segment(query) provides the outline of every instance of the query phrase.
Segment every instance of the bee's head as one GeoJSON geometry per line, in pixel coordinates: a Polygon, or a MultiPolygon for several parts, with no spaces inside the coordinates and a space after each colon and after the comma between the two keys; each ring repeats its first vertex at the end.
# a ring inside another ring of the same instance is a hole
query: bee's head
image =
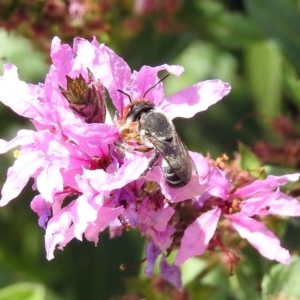
{"type": "Polygon", "coordinates": [[[124,109],[124,116],[126,121],[129,122],[135,122],[139,121],[142,115],[147,112],[154,109],[154,103],[150,101],[142,99],[141,99],[131,103],[131,104],[124,109]]]}
{"type": "Polygon", "coordinates": [[[122,115],[125,122],[135,122],[139,121],[142,115],[147,112],[153,109],[154,109],[155,106],[153,102],[146,100],[146,96],[149,91],[150,91],[160,83],[167,77],[170,75],[168,74],[148,89],[146,91],[140,99],[132,100],[131,96],[125,92],[119,89],[116,91],[118,91],[129,98],[130,102],[131,103],[127,106],[125,108],[122,115]]]}

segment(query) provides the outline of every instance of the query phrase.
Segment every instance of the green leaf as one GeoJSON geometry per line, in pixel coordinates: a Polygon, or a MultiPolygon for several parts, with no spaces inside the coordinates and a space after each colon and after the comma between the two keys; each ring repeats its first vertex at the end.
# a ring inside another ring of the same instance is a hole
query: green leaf
{"type": "Polygon", "coordinates": [[[256,291],[255,286],[255,282],[254,278],[249,276],[249,274],[246,274],[239,269],[237,267],[234,272],[234,276],[230,277],[230,281],[232,289],[237,299],[243,299],[260,300],[260,296],[258,292],[256,291]]]}
{"type": "Polygon", "coordinates": [[[216,286],[200,283],[202,282],[192,282],[194,283],[190,284],[188,291],[189,291],[190,297],[191,300],[206,299],[216,299],[213,297],[215,297],[218,291],[218,286],[216,286]]]}
{"type": "Polygon", "coordinates": [[[292,258],[292,262],[287,266],[278,264],[274,266],[270,269],[269,273],[264,276],[262,283],[262,293],[263,299],[279,299],[279,297],[282,299],[299,299],[300,295],[300,278],[299,274],[300,264],[300,258],[296,256],[292,258]]]}
{"type": "Polygon", "coordinates": [[[300,74],[300,14],[297,9],[288,3],[288,1],[276,0],[245,0],[246,7],[250,14],[263,31],[267,37],[274,39],[281,48],[285,55],[298,71],[300,74]]]}
{"type": "Polygon", "coordinates": [[[40,52],[33,50],[29,40],[15,35],[10,33],[10,34],[0,29],[0,45],[1,43],[0,52],[0,73],[2,76],[3,69],[2,63],[10,63],[14,64],[18,67],[18,71],[20,79],[27,81],[33,82],[40,81],[45,75],[47,71],[48,66],[45,62],[45,56],[40,52]]]}
{"type": "Polygon", "coordinates": [[[300,82],[299,77],[295,69],[291,65],[286,62],[283,66],[283,76],[284,91],[291,100],[297,105],[298,109],[300,108],[300,82]]]}
{"type": "Polygon", "coordinates": [[[181,266],[182,274],[182,278],[183,286],[191,282],[206,268],[207,264],[205,261],[198,258],[190,258],[181,266]]]}
{"type": "Polygon", "coordinates": [[[250,149],[240,142],[238,144],[238,149],[241,156],[241,169],[243,170],[252,171],[252,170],[259,173],[258,176],[261,175],[261,171],[257,170],[258,169],[262,166],[261,165],[260,161],[256,156],[250,149]]]}
{"type": "Polygon", "coordinates": [[[281,59],[280,54],[274,44],[270,42],[262,42],[253,44],[247,48],[245,52],[246,70],[249,81],[250,91],[254,98],[256,109],[257,112],[262,113],[266,116],[273,117],[280,115],[281,107],[281,96],[282,76],[281,59]]]}
{"type": "Polygon", "coordinates": [[[22,282],[20,283],[12,284],[4,288],[0,289],[0,300],[60,300],[65,299],[67,298],[62,298],[45,286],[41,284],[29,282],[22,282]]]}
{"type": "Polygon", "coordinates": [[[163,299],[161,295],[154,289],[149,278],[127,278],[125,280],[129,295],[130,294],[137,294],[141,296],[146,297],[149,299],[153,299],[158,300],[163,299]]]}
{"type": "Polygon", "coordinates": [[[277,166],[269,165],[265,165],[264,168],[265,173],[268,174],[279,176],[283,176],[282,175],[295,173],[298,171],[292,168],[281,167],[277,166]]]}
{"type": "Polygon", "coordinates": [[[42,285],[38,284],[28,283],[17,283],[1,289],[0,292],[0,300],[44,300],[45,298],[45,289],[42,285]]]}

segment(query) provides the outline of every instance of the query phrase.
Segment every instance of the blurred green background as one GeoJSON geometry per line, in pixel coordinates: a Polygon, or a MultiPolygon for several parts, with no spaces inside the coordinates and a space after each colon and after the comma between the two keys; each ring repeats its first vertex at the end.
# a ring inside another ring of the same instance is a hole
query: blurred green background
{"type": "MultiPolygon", "coordinates": [[[[54,1],[3,1],[0,5],[0,58],[2,63],[10,62],[18,66],[21,79],[31,83],[43,82],[49,67],[49,48],[53,36],[57,35],[65,42],[70,42],[77,35],[90,39],[94,35],[113,49],[128,62],[131,68],[137,70],[144,65],[179,64],[185,67],[185,73],[178,78],[170,76],[164,82],[167,96],[201,80],[218,78],[231,84],[233,90],[225,99],[189,120],[178,119],[174,122],[180,135],[190,150],[210,154],[214,159],[226,152],[231,158],[238,147],[238,141],[251,147],[259,140],[278,140],[268,121],[286,115],[298,124],[300,101],[300,2],[295,0],[188,0],[160,1],[156,0],[116,1],[54,1]],[[84,17],[61,15],[61,7],[68,9],[71,3],[81,3],[83,8],[91,6],[96,10],[84,17]]],[[[72,241],[63,251],[55,250],[55,260],[48,262],[45,257],[43,230],[37,226],[37,217],[30,209],[29,205],[33,195],[31,181],[22,194],[14,201],[0,210],[0,290],[0,299],[25,299],[29,300],[52,299],[173,299],[172,294],[154,293],[149,280],[141,274],[144,266],[120,271],[119,264],[135,264],[143,257],[144,241],[138,232],[127,232],[121,237],[110,240],[107,233],[102,234],[97,247],[87,242],[72,241]]],[[[276,295],[288,295],[300,300],[299,285],[292,281],[300,275],[297,258],[288,270],[264,260],[252,248],[246,248],[243,253],[243,261],[235,271],[235,277],[229,277],[227,271],[218,263],[209,268],[205,259],[189,262],[183,266],[184,280],[189,294],[180,294],[181,299],[268,299],[276,284],[276,295]]],[[[8,139],[14,137],[20,128],[31,127],[30,122],[17,116],[4,105],[0,106],[1,138],[8,139]]],[[[297,254],[299,250],[299,222],[293,219],[280,230],[285,244],[297,254]]],[[[13,163],[13,151],[1,157],[0,174],[2,184],[5,180],[7,168],[13,163]]]]}

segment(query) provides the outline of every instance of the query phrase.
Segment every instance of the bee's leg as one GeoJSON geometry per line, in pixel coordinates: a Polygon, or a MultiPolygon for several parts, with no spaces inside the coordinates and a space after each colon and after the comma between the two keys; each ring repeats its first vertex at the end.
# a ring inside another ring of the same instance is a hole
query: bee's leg
{"type": "Polygon", "coordinates": [[[149,160],[147,169],[146,169],[142,175],[143,176],[144,176],[150,171],[151,171],[154,165],[158,159],[158,158],[160,154],[160,152],[156,149],[155,148],[155,153],[153,157],[149,160]]]}
{"type": "Polygon", "coordinates": [[[133,149],[140,152],[147,152],[153,149],[145,146],[139,146],[134,148],[133,149]]]}
{"type": "Polygon", "coordinates": [[[155,148],[155,153],[153,157],[149,160],[148,167],[147,169],[150,171],[153,167],[155,163],[158,159],[160,152],[156,149],[155,148]]]}
{"type": "Polygon", "coordinates": [[[128,147],[126,143],[120,139],[118,139],[118,140],[114,142],[115,147],[120,149],[123,150],[128,150],[128,147]]]}

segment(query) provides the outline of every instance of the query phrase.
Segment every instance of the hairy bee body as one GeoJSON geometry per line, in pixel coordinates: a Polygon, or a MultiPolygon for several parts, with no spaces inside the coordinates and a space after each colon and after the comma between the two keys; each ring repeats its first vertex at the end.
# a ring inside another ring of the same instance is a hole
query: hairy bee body
{"type": "Polygon", "coordinates": [[[193,170],[195,170],[195,166],[189,154],[188,150],[179,137],[175,129],[173,122],[167,118],[164,114],[155,110],[153,102],[142,99],[142,100],[131,103],[126,119],[126,123],[138,122],[138,130],[141,143],[147,148],[155,150],[155,154],[149,163],[149,169],[151,169],[161,153],[163,158],[162,163],[162,169],[167,183],[170,187],[177,188],[183,187],[189,183],[191,179],[193,170]]]}

